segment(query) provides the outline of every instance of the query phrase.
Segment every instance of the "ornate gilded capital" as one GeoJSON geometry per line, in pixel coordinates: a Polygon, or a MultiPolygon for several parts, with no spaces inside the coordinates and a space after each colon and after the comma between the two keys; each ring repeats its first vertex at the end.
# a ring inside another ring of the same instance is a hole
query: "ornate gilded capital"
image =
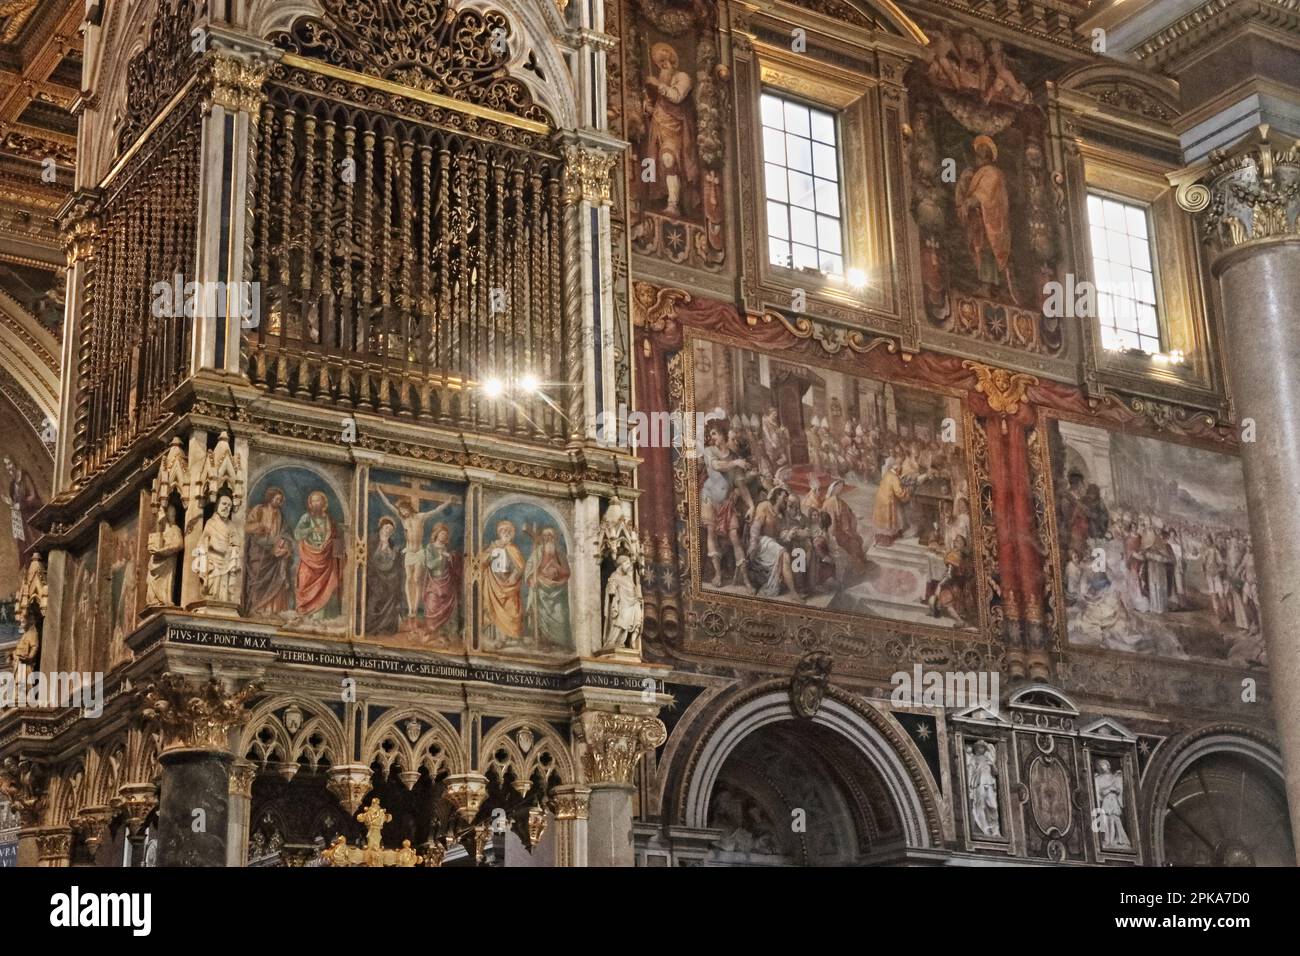
{"type": "Polygon", "coordinates": [[[158,804],[158,787],[152,783],[134,783],[124,785],[119,788],[118,794],[113,803],[115,809],[123,811],[132,830],[138,832],[158,804]]]}
{"type": "MultiPolygon", "coordinates": [[[[257,765],[250,761],[241,759],[234,762],[231,767],[229,776],[228,787],[228,795],[252,798],[252,787],[258,771],[257,765]]],[[[354,808],[349,807],[349,813],[354,808]]]]}
{"type": "Polygon", "coordinates": [[[487,795],[487,778],[481,773],[466,773],[448,776],[444,781],[445,794],[463,821],[468,824],[473,822],[487,795]]]}
{"type": "Polygon", "coordinates": [[[554,814],[557,820],[584,820],[588,819],[590,805],[590,788],[578,786],[562,786],[554,789],[551,794],[551,798],[554,814]]]}
{"type": "Polygon", "coordinates": [[[238,690],[230,691],[216,678],[200,683],[172,673],[165,673],[144,692],[147,706],[143,713],[146,719],[159,723],[162,739],[161,753],[186,749],[227,752],[229,730],[244,723],[248,716],[244,703],[262,688],[260,682],[254,681],[238,690]]]}
{"type": "Polygon", "coordinates": [[[327,785],[327,789],[333,794],[348,813],[355,813],[360,806],[361,802],[372,787],[372,773],[369,767],[362,765],[342,765],[330,769],[327,785]]]}
{"type": "Polygon", "coordinates": [[[71,824],[73,831],[77,834],[93,856],[97,851],[108,832],[108,828],[114,814],[112,809],[106,806],[81,809],[73,818],[71,824]]]}
{"type": "Polygon", "coordinates": [[[609,204],[611,200],[611,190],[612,172],[617,162],[618,154],[575,144],[566,144],[563,149],[565,162],[564,197],[566,204],[575,204],[582,200],[595,204],[609,204]]]}
{"type": "Polygon", "coordinates": [[[976,391],[984,394],[991,409],[1005,416],[1016,414],[1021,403],[1025,400],[1029,387],[1039,384],[1039,378],[1025,373],[1014,373],[1006,369],[967,360],[962,363],[963,367],[973,371],[977,377],[976,391]]]}
{"type": "Polygon", "coordinates": [[[30,827],[38,824],[44,811],[47,788],[47,778],[44,768],[30,760],[10,756],[0,766],[0,793],[9,803],[11,808],[18,816],[23,826],[30,827]]]}
{"type": "Polygon", "coordinates": [[[204,61],[204,78],[207,85],[207,91],[204,97],[204,111],[209,111],[217,105],[229,112],[243,111],[257,115],[264,97],[262,86],[269,68],[263,63],[246,61],[232,56],[212,55],[204,61]]]}
{"type": "Polygon", "coordinates": [[[1262,124],[1233,146],[1213,151],[1205,162],[1170,176],[1178,203],[1185,210],[1197,216],[1204,241],[1220,252],[1251,242],[1300,234],[1300,142],[1282,137],[1266,124],[1262,124]]]}
{"type": "Polygon", "coordinates": [[[99,231],[98,201],[94,196],[80,195],[72,198],[59,218],[59,228],[68,267],[91,256],[99,231]]]}
{"type": "Polygon", "coordinates": [[[642,753],[655,749],[667,739],[667,731],[663,722],[657,718],[627,714],[617,714],[600,711],[588,711],[578,715],[573,724],[574,734],[581,746],[581,759],[588,782],[630,784],[635,767],[642,753]]]}
{"type": "Polygon", "coordinates": [[[46,866],[66,866],[70,856],[73,838],[73,834],[70,828],[65,827],[40,832],[36,838],[38,862],[46,866]]]}

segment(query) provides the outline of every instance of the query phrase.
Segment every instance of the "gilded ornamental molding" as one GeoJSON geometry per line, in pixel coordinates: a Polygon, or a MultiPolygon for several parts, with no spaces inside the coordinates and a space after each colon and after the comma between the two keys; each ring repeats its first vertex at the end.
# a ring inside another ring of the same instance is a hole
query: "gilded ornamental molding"
{"type": "Polygon", "coordinates": [[[263,99],[262,85],[268,73],[268,64],[246,61],[235,57],[214,55],[204,61],[204,78],[208,88],[203,100],[205,112],[218,105],[229,112],[258,112],[263,99]]]}
{"type": "Polygon", "coordinates": [[[1235,145],[1212,152],[1206,160],[1186,170],[1170,175],[1179,205],[1197,216],[1204,239],[1217,253],[1252,242],[1300,234],[1296,217],[1300,212],[1300,143],[1278,133],[1266,124],[1262,124],[1235,145]]]}

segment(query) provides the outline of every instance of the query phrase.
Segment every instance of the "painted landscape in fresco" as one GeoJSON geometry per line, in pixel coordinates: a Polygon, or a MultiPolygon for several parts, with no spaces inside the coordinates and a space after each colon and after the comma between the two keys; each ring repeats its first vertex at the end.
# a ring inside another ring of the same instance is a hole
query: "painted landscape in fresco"
{"type": "Polygon", "coordinates": [[[1053,421],[1048,428],[1068,637],[1070,644],[1185,659],[1202,659],[1247,666],[1265,665],[1253,550],[1247,524],[1242,463],[1233,456],[1065,421],[1053,421]]]}
{"type": "Polygon", "coordinates": [[[462,645],[465,520],[464,486],[373,469],[369,477],[367,505],[364,630],[367,638],[405,647],[446,649],[462,645]]]}
{"type": "Polygon", "coordinates": [[[347,549],[345,531],[348,523],[346,508],[334,482],[316,469],[295,465],[269,468],[253,481],[245,526],[245,566],[242,613],[246,617],[272,620],[301,629],[341,632],[345,624],[343,600],[347,549]]]}
{"type": "Polygon", "coordinates": [[[961,402],[950,396],[788,362],[760,353],[697,338],[691,345],[693,407],[704,442],[693,462],[697,493],[691,519],[697,543],[700,586],[706,591],[947,628],[975,628],[979,616],[961,402]]]}
{"type": "Polygon", "coordinates": [[[563,522],[551,511],[527,500],[507,500],[490,507],[482,527],[482,544],[477,558],[482,612],[482,648],[489,650],[547,654],[563,653],[574,648],[571,615],[569,545],[563,522]]]}

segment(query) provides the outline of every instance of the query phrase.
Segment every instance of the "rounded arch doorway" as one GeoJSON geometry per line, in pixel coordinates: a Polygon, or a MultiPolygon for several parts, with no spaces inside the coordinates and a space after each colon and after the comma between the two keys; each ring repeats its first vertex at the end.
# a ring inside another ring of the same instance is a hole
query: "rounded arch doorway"
{"type": "Polygon", "coordinates": [[[1163,864],[1173,866],[1294,866],[1296,858],[1282,782],[1276,773],[1247,755],[1226,751],[1215,751],[1193,759],[1176,778],[1165,803],[1162,836],[1163,864]]]}
{"type": "Polygon", "coordinates": [[[707,865],[850,865],[904,861],[910,851],[927,849],[941,838],[934,779],[888,716],[831,686],[813,717],[795,717],[787,689],[766,685],[721,701],[682,766],[686,771],[678,785],[674,817],[711,842],[701,862],[707,865]]]}

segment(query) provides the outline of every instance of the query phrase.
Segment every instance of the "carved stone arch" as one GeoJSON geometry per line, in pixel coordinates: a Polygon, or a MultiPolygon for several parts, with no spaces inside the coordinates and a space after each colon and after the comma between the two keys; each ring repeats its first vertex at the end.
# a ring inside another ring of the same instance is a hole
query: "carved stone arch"
{"type": "MultiPolygon", "coordinates": [[[[942,845],[941,803],[937,784],[917,751],[893,719],[851,694],[831,685],[811,722],[835,733],[848,742],[877,776],[897,815],[906,845],[914,849],[942,845]]],[[[709,801],[725,761],[746,737],[768,724],[798,721],[791,707],[787,682],[772,681],[718,696],[699,723],[700,729],[691,747],[680,750],[676,765],[666,769],[672,781],[665,795],[664,818],[692,828],[706,828],[709,820],[709,801]]]]}
{"type": "Polygon", "coordinates": [[[1067,73],[1057,83],[1057,88],[1064,92],[1076,92],[1096,101],[1104,107],[1163,124],[1172,123],[1182,112],[1180,88],[1178,82],[1172,78],[1148,73],[1126,64],[1110,60],[1099,63],[1091,63],[1067,73]]]}
{"type": "Polygon", "coordinates": [[[555,4],[510,0],[378,0],[363,7],[348,0],[253,0],[241,25],[285,51],[312,57],[340,67],[564,129],[580,126],[571,77],[564,56],[567,28],[555,4]],[[508,53],[493,49],[491,43],[496,29],[506,30],[508,53]],[[402,20],[407,30],[400,37],[384,25],[402,20]],[[460,62],[454,63],[436,51],[461,50],[460,62]]]}
{"type": "Polygon", "coordinates": [[[52,786],[49,802],[49,816],[46,822],[46,826],[57,827],[69,826],[73,818],[82,807],[86,805],[84,800],[87,776],[86,757],[77,758],[61,769],[52,786]]]}
{"type": "Polygon", "coordinates": [[[394,767],[400,767],[403,781],[408,787],[414,786],[422,768],[433,781],[442,773],[457,774],[467,772],[468,762],[460,737],[447,719],[436,712],[417,707],[403,707],[389,712],[368,728],[362,743],[361,762],[367,766],[378,764],[383,776],[387,777],[394,767]]]}
{"type": "Polygon", "coordinates": [[[128,784],[151,783],[160,774],[161,768],[159,761],[160,739],[158,732],[145,725],[141,724],[132,727],[128,730],[126,738],[126,761],[123,771],[123,782],[128,784]]]}
{"type": "Polygon", "coordinates": [[[1168,742],[1157,752],[1152,765],[1144,776],[1139,799],[1141,829],[1148,860],[1156,867],[1165,866],[1164,815],[1174,787],[1186,771],[1202,758],[1217,754],[1232,754],[1255,764],[1264,773],[1276,778],[1279,788],[1285,792],[1285,781],[1278,743],[1272,735],[1253,727],[1231,722],[1223,722],[1198,728],[1168,742]]]}
{"type": "Polygon", "coordinates": [[[88,762],[88,769],[92,772],[86,790],[86,805],[96,807],[109,806],[117,795],[119,788],[124,781],[123,774],[125,770],[127,751],[127,742],[124,736],[108,743],[101,748],[92,749],[93,760],[88,762]]]}
{"type": "Polygon", "coordinates": [[[330,766],[347,763],[350,754],[339,719],[333,712],[315,700],[285,695],[268,699],[255,707],[241,735],[238,754],[251,760],[263,769],[281,769],[300,766],[302,758],[306,755],[309,768],[320,768],[325,760],[330,766]],[[280,715],[290,707],[295,707],[302,712],[302,725],[295,730],[289,730],[280,715]]]}
{"type": "Polygon", "coordinates": [[[542,721],[518,718],[503,721],[492,728],[480,746],[480,772],[486,774],[494,767],[500,774],[508,764],[518,781],[531,780],[535,772],[541,772],[544,778],[550,777],[553,772],[559,779],[553,783],[573,783],[576,779],[575,766],[569,748],[549,724],[542,721]],[[495,755],[503,749],[508,756],[508,761],[497,762],[495,755]],[[531,735],[531,742],[525,751],[521,731],[531,735]]]}

